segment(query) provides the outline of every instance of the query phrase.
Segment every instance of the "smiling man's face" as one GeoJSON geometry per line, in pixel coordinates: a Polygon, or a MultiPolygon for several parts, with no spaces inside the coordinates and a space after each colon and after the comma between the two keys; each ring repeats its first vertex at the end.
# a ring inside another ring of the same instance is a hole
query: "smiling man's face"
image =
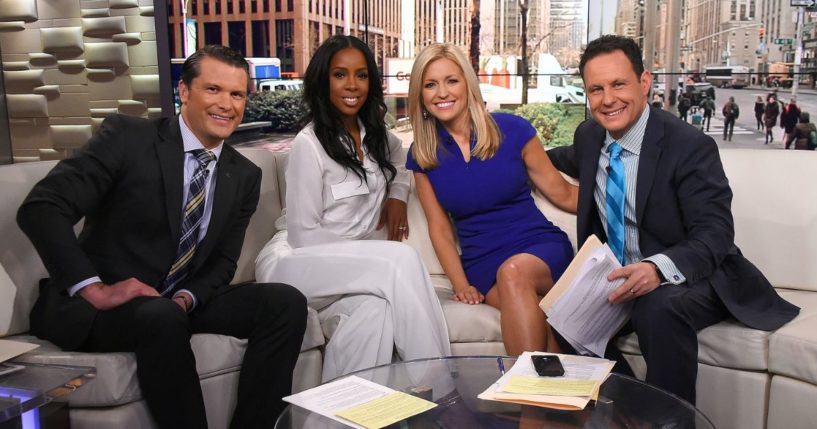
{"type": "Polygon", "coordinates": [[[652,84],[650,72],[644,71],[640,77],[635,72],[633,67],[626,55],[620,49],[609,53],[603,53],[587,61],[584,70],[583,76],[587,91],[591,112],[595,120],[607,130],[614,138],[618,139],[637,122],[647,103],[647,95],[652,84]]]}
{"type": "Polygon", "coordinates": [[[194,78],[189,86],[181,81],[179,85],[179,92],[182,103],[181,113],[185,123],[206,148],[212,148],[231,135],[242,120],[247,97],[248,77],[246,71],[242,68],[233,66],[221,61],[208,57],[204,57],[199,64],[200,72],[198,76],[194,78]]]}

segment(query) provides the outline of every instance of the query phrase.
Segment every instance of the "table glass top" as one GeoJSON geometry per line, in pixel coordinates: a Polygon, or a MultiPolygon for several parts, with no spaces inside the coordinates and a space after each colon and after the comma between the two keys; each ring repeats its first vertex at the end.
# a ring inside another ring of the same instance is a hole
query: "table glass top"
{"type": "Polygon", "coordinates": [[[20,370],[0,376],[0,422],[6,421],[45,404],[58,397],[69,394],[95,377],[95,368],[87,367],[14,363],[24,367],[20,370]]]}
{"type": "MultiPolygon", "coordinates": [[[[689,403],[669,393],[629,377],[613,374],[602,385],[598,401],[591,401],[585,409],[580,411],[567,411],[484,400],[476,398],[502,375],[502,368],[511,368],[515,358],[477,356],[429,359],[395,363],[356,372],[354,375],[394,389],[415,394],[438,404],[436,408],[391,426],[395,428],[538,428],[547,427],[570,428],[688,428],[705,429],[714,428],[710,421],[689,403]]],[[[279,429],[320,427],[325,428],[344,428],[344,425],[291,404],[282,414],[275,427],[279,429]]]]}

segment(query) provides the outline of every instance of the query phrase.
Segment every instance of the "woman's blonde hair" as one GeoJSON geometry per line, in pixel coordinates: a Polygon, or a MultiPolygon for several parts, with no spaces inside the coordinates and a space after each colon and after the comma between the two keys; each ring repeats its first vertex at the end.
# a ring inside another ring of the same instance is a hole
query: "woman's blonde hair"
{"type": "Polygon", "coordinates": [[[431,169],[438,166],[437,151],[439,140],[437,129],[437,119],[427,113],[423,103],[423,83],[425,70],[434,61],[445,58],[454,62],[461,70],[467,90],[467,110],[476,143],[471,155],[483,160],[489,159],[497,153],[501,138],[497,125],[486,109],[480,92],[478,79],[467,58],[456,46],[449,44],[432,44],[423,49],[416,58],[411,73],[408,100],[408,109],[414,136],[412,154],[419,166],[425,169],[431,169]]]}

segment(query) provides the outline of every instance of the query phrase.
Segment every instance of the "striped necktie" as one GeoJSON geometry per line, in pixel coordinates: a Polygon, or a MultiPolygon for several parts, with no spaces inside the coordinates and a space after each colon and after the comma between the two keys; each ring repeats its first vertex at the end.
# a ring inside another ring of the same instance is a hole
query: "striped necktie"
{"type": "Polygon", "coordinates": [[[161,294],[164,295],[173,290],[178,283],[188,275],[189,264],[195,253],[198,242],[200,225],[203,217],[205,204],[205,186],[209,173],[208,164],[216,159],[214,153],[208,150],[198,149],[191,152],[200,164],[195,171],[189,185],[187,201],[184,207],[180,241],[178,246],[176,258],[165,280],[161,294]]]}
{"type": "Polygon", "coordinates": [[[623,265],[624,263],[624,250],[625,238],[624,215],[625,198],[626,194],[625,189],[625,171],[623,163],[620,157],[622,149],[618,142],[614,142],[609,146],[610,160],[606,185],[606,211],[608,244],[614,254],[623,265]]]}

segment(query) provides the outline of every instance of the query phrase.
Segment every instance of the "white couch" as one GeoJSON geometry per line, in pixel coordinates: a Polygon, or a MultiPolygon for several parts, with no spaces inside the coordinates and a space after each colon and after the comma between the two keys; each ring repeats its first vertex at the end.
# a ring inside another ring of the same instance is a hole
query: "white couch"
{"type": "MultiPolygon", "coordinates": [[[[750,329],[725,321],[700,332],[698,407],[720,428],[817,428],[817,292],[817,218],[817,206],[811,186],[817,182],[817,153],[799,151],[726,150],[720,152],[735,195],[733,203],[737,242],[748,258],[761,268],[782,295],[803,309],[796,320],[772,334],[750,329]]],[[[9,276],[0,271],[0,336],[16,336],[24,340],[43,342],[24,335],[28,327],[28,313],[35,299],[37,280],[46,274],[38,256],[14,222],[16,209],[33,184],[53,166],[53,162],[0,166],[0,238],[0,264],[9,276]]],[[[134,361],[129,353],[95,354],[62,352],[47,344],[22,358],[26,361],[97,366],[98,379],[68,397],[72,427],[154,427],[135,382],[134,361]]],[[[498,311],[486,305],[470,306],[449,300],[451,289],[431,248],[421,207],[413,193],[409,205],[410,238],[407,242],[420,252],[433,278],[445,312],[454,355],[503,354],[498,311]]],[[[236,384],[244,342],[234,338],[215,335],[196,335],[193,339],[211,428],[226,427],[234,405],[236,384]]],[[[252,280],[255,255],[275,232],[273,222],[280,214],[285,192],[284,171],[286,154],[274,154],[261,149],[240,150],[264,170],[259,208],[249,226],[235,281],[252,280]]],[[[319,384],[324,335],[333,332],[331,322],[321,327],[312,311],[295,375],[295,391],[319,384]]],[[[575,218],[538,199],[538,203],[547,216],[566,231],[575,244],[575,218]]],[[[634,337],[621,342],[636,372],[643,375],[644,367],[634,337]]]]}

